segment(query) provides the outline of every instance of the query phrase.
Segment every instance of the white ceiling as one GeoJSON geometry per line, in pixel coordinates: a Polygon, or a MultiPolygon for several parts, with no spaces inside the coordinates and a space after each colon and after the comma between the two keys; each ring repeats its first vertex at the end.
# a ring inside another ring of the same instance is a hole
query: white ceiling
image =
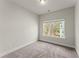
{"type": "Polygon", "coordinates": [[[50,12],[56,11],[62,9],[69,7],[71,7],[75,5],[76,0],[47,0],[47,3],[45,5],[41,5],[39,1],[40,0],[9,0],[15,2],[21,6],[22,6],[27,9],[35,13],[40,15],[41,14],[48,13],[48,10],[50,10],[50,12]]]}

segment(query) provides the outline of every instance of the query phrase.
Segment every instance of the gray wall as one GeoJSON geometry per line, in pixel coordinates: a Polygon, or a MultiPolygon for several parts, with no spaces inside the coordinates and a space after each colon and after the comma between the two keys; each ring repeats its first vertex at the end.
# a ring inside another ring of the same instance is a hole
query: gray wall
{"type": "Polygon", "coordinates": [[[47,14],[41,15],[40,18],[40,40],[49,42],[62,45],[69,47],[73,47],[73,49],[75,45],[75,41],[74,37],[75,39],[74,35],[75,31],[74,33],[74,7],[69,7],[71,8],[67,8],[62,10],[57,11],[47,14]],[[64,19],[65,21],[65,37],[67,38],[63,39],[58,39],[51,37],[43,37],[42,34],[43,33],[42,30],[43,26],[42,28],[42,21],[49,20],[57,20],[58,19],[64,19]]]}
{"type": "Polygon", "coordinates": [[[38,16],[35,14],[26,10],[22,7],[18,6],[18,5],[8,1],[9,0],[0,0],[0,56],[4,56],[3,55],[13,51],[19,48],[34,42],[37,41],[38,37],[38,16]]]}
{"type": "Polygon", "coordinates": [[[79,0],[77,0],[75,11],[75,36],[76,42],[75,40],[76,46],[77,47],[75,47],[78,54],[79,56],[79,0]]]}

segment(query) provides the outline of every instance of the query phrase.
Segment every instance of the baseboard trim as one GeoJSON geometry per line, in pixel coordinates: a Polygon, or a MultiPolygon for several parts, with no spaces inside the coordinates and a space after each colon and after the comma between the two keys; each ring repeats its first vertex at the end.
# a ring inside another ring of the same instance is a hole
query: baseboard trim
{"type": "Polygon", "coordinates": [[[75,48],[77,54],[79,57],[79,51],[75,48]]]}
{"type": "Polygon", "coordinates": [[[67,47],[72,48],[76,48],[74,46],[70,46],[68,45],[55,42],[52,42],[44,40],[38,40],[40,41],[49,43],[58,45],[67,47]]]}
{"type": "Polygon", "coordinates": [[[35,41],[32,41],[24,45],[22,45],[9,51],[4,53],[0,55],[1,58],[6,55],[10,53],[20,49],[33,43],[37,41],[38,40],[33,40],[35,41]]]}

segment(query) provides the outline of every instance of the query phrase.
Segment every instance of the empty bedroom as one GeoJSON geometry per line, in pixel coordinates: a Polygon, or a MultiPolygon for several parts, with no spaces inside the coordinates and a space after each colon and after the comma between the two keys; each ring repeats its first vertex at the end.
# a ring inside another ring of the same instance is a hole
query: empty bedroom
{"type": "Polygon", "coordinates": [[[0,0],[0,58],[78,58],[79,56],[79,0],[0,0]]]}

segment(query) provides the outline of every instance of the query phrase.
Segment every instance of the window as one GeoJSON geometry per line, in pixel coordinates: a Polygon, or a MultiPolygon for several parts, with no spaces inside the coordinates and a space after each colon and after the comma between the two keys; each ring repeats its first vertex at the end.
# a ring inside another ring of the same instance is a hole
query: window
{"type": "Polygon", "coordinates": [[[65,27],[64,20],[59,20],[61,21],[44,21],[43,24],[43,36],[46,36],[58,38],[65,38],[65,29],[64,25],[65,27]]]}

